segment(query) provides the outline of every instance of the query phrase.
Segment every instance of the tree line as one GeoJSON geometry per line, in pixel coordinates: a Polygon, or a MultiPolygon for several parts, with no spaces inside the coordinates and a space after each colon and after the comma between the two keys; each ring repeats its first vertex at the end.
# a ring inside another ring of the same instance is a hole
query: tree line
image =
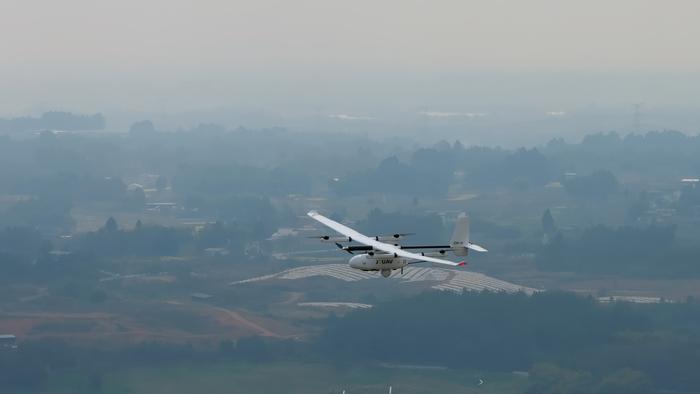
{"type": "Polygon", "coordinates": [[[615,227],[600,225],[585,229],[579,234],[564,234],[550,229],[550,237],[547,243],[536,250],[536,265],[542,270],[639,277],[664,277],[669,278],[696,277],[700,275],[700,247],[694,244],[680,241],[676,236],[676,227],[669,225],[654,225],[638,227],[630,226],[615,227]]]}
{"type": "Polygon", "coordinates": [[[458,295],[446,293],[430,293],[380,304],[368,311],[353,312],[341,318],[331,318],[319,343],[320,349],[339,365],[382,361],[423,365],[443,365],[449,367],[496,371],[531,371],[529,393],[691,393],[700,390],[700,379],[694,370],[700,361],[700,304],[689,302],[673,304],[639,305],[619,303],[604,305],[591,298],[556,292],[538,293],[531,296],[483,292],[458,295]]]}
{"type": "Polygon", "coordinates": [[[332,316],[322,323],[322,333],[305,341],[264,339],[256,337],[221,341],[217,346],[197,347],[186,344],[151,342],[123,346],[85,347],[52,340],[22,343],[17,351],[0,352],[0,388],[41,392],[54,377],[72,373],[84,377],[78,383],[83,390],[99,392],[103,375],[121,369],[183,362],[212,363],[235,361],[246,363],[264,363],[276,361],[327,363],[341,369],[378,364],[383,362],[445,366],[450,368],[498,372],[529,371],[527,394],[591,393],[596,394],[691,394],[700,390],[700,378],[694,370],[700,361],[700,305],[691,300],[676,304],[637,305],[621,303],[601,304],[594,299],[565,293],[511,294],[481,292],[460,294],[431,293],[379,303],[369,310],[354,311],[342,317],[332,316]]]}

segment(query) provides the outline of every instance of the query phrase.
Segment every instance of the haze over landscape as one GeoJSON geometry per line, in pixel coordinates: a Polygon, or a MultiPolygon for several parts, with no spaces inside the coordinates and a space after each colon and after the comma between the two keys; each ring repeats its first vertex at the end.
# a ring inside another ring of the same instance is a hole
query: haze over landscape
{"type": "Polygon", "coordinates": [[[13,39],[0,42],[0,53],[4,53],[0,79],[3,94],[13,99],[0,102],[0,113],[15,117],[55,109],[108,114],[110,131],[124,130],[133,121],[149,117],[171,128],[190,126],[202,121],[218,121],[232,127],[282,127],[298,130],[362,131],[380,135],[421,135],[428,131],[453,139],[461,130],[472,132],[476,143],[509,145],[541,143],[560,132],[579,139],[584,132],[630,131],[672,128],[696,134],[700,56],[689,44],[700,35],[694,16],[698,12],[696,1],[614,1],[563,2],[461,1],[337,1],[271,1],[249,2],[209,1],[132,1],[108,2],[74,1],[37,3],[7,0],[0,16],[0,33],[13,39]],[[642,119],[635,124],[634,105],[642,102],[642,119]]]}
{"type": "Polygon", "coordinates": [[[0,194],[0,392],[21,394],[114,393],[343,393],[620,394],[693,394],[700,391],[700,242],[700,52],[693,49],[700,36],[696,1],[410,0],[355,1],[87,0],[0,2],[0,194]]]}

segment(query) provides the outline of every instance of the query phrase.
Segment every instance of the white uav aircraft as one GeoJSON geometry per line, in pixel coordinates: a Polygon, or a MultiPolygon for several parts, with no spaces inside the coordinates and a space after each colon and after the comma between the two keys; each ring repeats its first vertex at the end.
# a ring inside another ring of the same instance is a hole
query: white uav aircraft
{"type": "Polygon", "coordinates": [[[445,255],[447,251],[451,251],[458,256],[467,256],[469,249],[481,252],[487,252],[485,248],[469,242],[469,223],[466,214],[461,214],[458,218],[449,245],[401,246],[395,242],[407,234],[397,234],[386,236],[369,237],[324,216],[315,211],[309,211],[308,216],[343,235],[343,237],[322,236],[318,237],[322,242],[333,242],[340,248],[350,253],[357,252],[365,252],[350,258],[349,263],[350,267],[364,271],[380,271],[383,277],[389,277],[393,270],[400,269],[403,274],[403,268],[410,264],[426,262],[451,266],[465,266],[465,261],[457,262],[436,258],[445,255]],[[356,241],[364,246],[344,246],[340,243],[350,243],[356,241]],[[433,252],[424,252],[414,253],[406,250],[422,250],[433,250],[433,252]],[[380,241],[393,241],[391,244],[380,241]]]}

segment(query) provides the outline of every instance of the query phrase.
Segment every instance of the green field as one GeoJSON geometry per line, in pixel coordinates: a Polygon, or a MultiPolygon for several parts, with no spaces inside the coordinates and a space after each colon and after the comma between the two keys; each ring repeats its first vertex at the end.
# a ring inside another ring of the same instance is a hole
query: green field
{"type": "Polygon", "coordinates": [[[222,394],[240,393],[251,394],[283,393],[292,394],[320,394],[341,393],[345,389],[347,394],[360,393],[386,393],[390,384],[395,394],[412,393],[462,393],[507,394],[522,393],[528,379],[508,374],[482,374],[470,371],[410,369],[377,367],[339,369],[320,364],[275,363],[268,364],[217,363],[207,365],[182,364],[175,366],[138,368],[109,373],[103,376],[99,385],[91,385],[88,379],[75,377],[52,383],[54,389],[46,393],[66,393],[89,392],[109,394],[189,394],[193,393],[222,394]],[[480,387],[476,386],[480,378],[486,382],[480,387]]]}

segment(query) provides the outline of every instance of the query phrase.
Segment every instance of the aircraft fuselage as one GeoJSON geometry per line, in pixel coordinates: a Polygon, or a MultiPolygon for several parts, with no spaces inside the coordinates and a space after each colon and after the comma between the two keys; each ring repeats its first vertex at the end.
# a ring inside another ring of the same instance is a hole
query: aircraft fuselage
{"type": "Polygon", "coordinates": [[[392,270],[401,269],[406,266],[412,260],[401,257],[395,257],[394,255],[381,253],[373,253],[372,255],[368,254],[362,254],[354,256],[348,261],[351,268],[367,271],[380,271],[384,277],[390,276],[392,270]]]}

